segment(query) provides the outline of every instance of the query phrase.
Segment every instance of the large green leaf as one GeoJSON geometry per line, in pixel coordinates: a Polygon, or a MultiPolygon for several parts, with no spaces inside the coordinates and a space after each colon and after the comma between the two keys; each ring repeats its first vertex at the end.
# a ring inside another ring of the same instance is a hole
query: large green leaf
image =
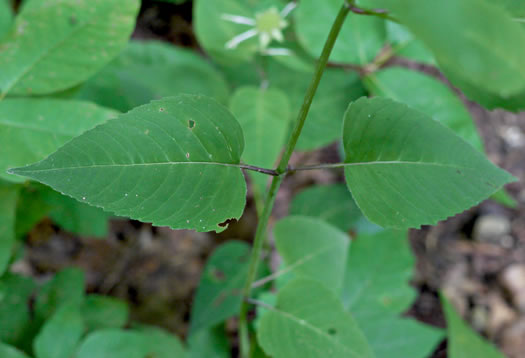
{"type": "MultiPolygon", "coordinates": [[[[312,150],[333,143],[341,137],[342,116],[349,102],[358,98],[366,93],[359,78],[355,73],[337,69],[327,69],[324,74],[311,106],[306,122],[297,145],[297,150],[312,150]]],[[[312,77],[312,72],[301,72],[291,70],[275,62],[269,62],[267,72],[270,87],[281,88],[289,97],[292,110],[292,119],[296,116],[300,109],[312,77]]]]}
{"type": "Polygon", "coordinates": [[[248,260],[250,253],[250,245],[239,241],[229,241],[215,250],[208,261],[202,274],[192,307],[191,320],[190,335],[193,335],[203,330],[209,329],[238,313],[242,302],[241,292],[244,285],[248,270],[248,260]]]}
{"type": "Polygon", "coordinates": [[[17,201],[19,193],[19,187],[14,185],[7,184],[0,181],[0,258],[0,277],[7,268],[11,255],[12,248],[15,241],[15,218],[17,201]]]}
{"type": "Polygon", "coordinates": [[[290,211],[290,215],[300,215],[313,217],[321,219],[333,225],[343,231],[347,231],[354,226],[356,221],[362,216],[347,188],[344,184],[332,184],[330,185],[316,185],[302,191],[295,196],[291,204],[290,211]]]}
{"type": "Polygon", "coordinates": [[[511,175],[493,165],[482,154],[441,124],[427,116],[402,104],[383,98],[367,99],[363,98],[350,105],[345,117],[343,137],[345,153],[345,174],[348,185],[356,202],[363,212],[371,221],[384,227],[405,228],[435,223],[479,203],[495,192],[503,185],[514,180],[511,175]]]}
{"type": "Polygon", "coordinates": [[[374,356],[361,331],[350,314],[345,311],[340,300],[328,289],[316,281],[299,279],[291,282],[280,291],[278,295],[277,304],[262,317],[257,335],[260,344],[267,354],[275,358],[304,357],[315,358],[319,357],[346,358],[365,358],[374,356]]]}
{"type": "Polygon", "coordinates": [[[73,138],[116,115],[113,111],[102,108],[88,102],[59,100],[55,99],[6,99],[0,102],[0,148],[0,178],[16,182],[22,182],[24,178],[5,173],[7,169],[12,167],[26,165],[43,159],[73,138]]]}
{"type": "MultiPolygon", "coordinates": [[[[381,18],[377,17],[352,14],[346,20],[330,57],[331,61],[342,63],[350,63],[367,64],[375,58],[384,44],[386,37],[386,32],[384,22],[381,18]]],[[[314,57],[319,57],[331,27],[343,2],[342,0],[326,0],[321,2],[316,0],[301,0],[295,14],[297,35],[300,42],[314,57]]]]}
{"type": "MultiPolygon", "coordinates": [[[[484,152],[484,146],[475,124],[470,114],[461,101],[445,84],[423,73],[395,67],[391,67],[366,76],[365,83],[371,92],[376,95],[384,96],[403,103],[426,114],[449,128],[479,151],[484,152]]],[[[491,198],[511,207],[515,207],[516,203],[503,189],[495,193],[491,198]]]]}
{"type": "Polygon", "coordinates": [[[72,356],[75,351],[80,339],[84,332],[84,322],[80,313],[78,304],[69,304],[61,307],[43,326],[41,330],[35,339],[33,345],[36,358],[68,358],[72,356]]]}
{"type": "Polygon", "coordinates": [[[29,358],[26,354],[16,349],[16,348],[0,342],[0,356],[4,358],[29,358]]]}
{"type": "Polygon", "coordinates": [[[411,253],[406,232],[385,231],[374,235],[359,235],[352,243],[346,263],[343,294],[343,303],[346,309],[351,312],[365,335],[376,356],[394,358],[417,357],[427,357],[442,338],[443,334],[438,330],[401,316],[403,312],[409,308],[416,296],[414,289],[409,285],[414,265],[414,260],[411,253]]]}
{"type": "Polygon", "coordinates": [[[133,29],[140,2],[136,0],[42,0],[27,3],[15,20],[13,28],[0,47],[0,61],[2,68],[0,75],[0,93],[4,95],[8,93],[21,95],[34,94],[46,94],[66,89],[84,81],[100,69],[121,51],[133,29]]]}
{"type": "Polygon", "coordinates": [[[181,229],[194,229],[200,231],[222,231],[228,225],[223,221],[240,218],[245,205],[246,185],[239,164],[244,145],[242,130],[231,114],[215,100],[201,96],[182,95],[161,100],[142,106],[81,135],[65,145],[46,159],[33,165],[13,170],[14,173],[35,179],[82,202],[101,207],[118,215],[126,216],[158,225],[181,229]]]}
{"type": "Polygon", "coordinates": [[[446,85],[431,76],[415,71],[398,67],[390,67],[366,76],[364,83],[374,95],[387,97],[393,100],[404,103],[422,112],[451,129],[458,135],[478,150],[483,151],[483,144],[481,138],[470,114],[461,101],[446,85]]]}
{"type": "Polygon", "coordinates": [[[193,51],[163,43],[155,41],[142,42],[132,41],[116,59],[99,73],[84,84],[76,93],[75,97],[93,101],[101,105],[117,109],[124,112],[153,100],[182,93],[206,95],[214,98],[223,103],[227,101],[229,90],[223,76],[207,61],[193,51]]]}
{"type": "Polygon", "coordinates": [[[347,252],[350,241],[348,236],[334,227],[319,219],[299,216],[291,216],[281,220],[274,226],[274,234],[276,247],[286,266],[285,271],[293,273],[293,277],[302,277],[316,280],[322,283],[330,290],[339,295],[342,287],[347,252]]]}
{"type": "Polygon", "coordinates": [[[446,0],[437,2],[433,1],[405,0],[390,2],[383,0],[387,7],[395,12],[395,16],[422,40],[434,54],[440,67],[454,84],[463,89],[463,84],[474,87],[503,98],[507,98],[525,91],[525,32],[518,22],[513,21],[506,11],[496,4],[482,0],[446,0]]]}
{"type": "Polygon", "coordinates": [[[2,38],[8,31],[11,27],[13,20],[13,12],[11,2],[10,0],[0,0],[0,41],[2,38]]]}
{"type": "MultiPolygon", "coordinates": [[[[250,164],[266,168],[272,168],[283,146],[287,135],[289,123],[290,115],[290,105],[286,94],[280,90],[276,89],[261,89],[254,87],[241,87],[234,94],[230,103],[230,108],[242,127],[246,143],[246,147],[242,157],[243,161],[250,164]]],[[[267,182],[268,176],[257,173],[250,173],[257,186],[259,191],[263,193],[267,182]]]]}
{"type": "MultiPolygon", "coordinates": [[[[35,283],[30,279],[22,276],[14,275],[7,273],[0,280],[0,341],[10,344],[19,345],[24,338],[24,334],[30,322],[31,316],[29,305],[31,297],[35,290],[35,283]]],[[[4,357],[1,353],[0,356],[4,357]]]]}
{"type": "Polygon", "coordinates": [[[470,327],[462,319],[449,302],[444,298],[442,298],[444,310],[447,322],[448,338],[448,357],[453,358],[475,357],[492,358],[504,358],[505,356],[497,350],[497,348],[480,336],[470,327]]]}
{"type": "Polygon", "coordinates": [[[112,328],[120,328],[127,324],[129,312],[127,304],[120,300],[111,297],[91,294],[91,295],[87,296],[81,307],[81,311],[87,331],[93,331],[97,329],[112,328]]]}

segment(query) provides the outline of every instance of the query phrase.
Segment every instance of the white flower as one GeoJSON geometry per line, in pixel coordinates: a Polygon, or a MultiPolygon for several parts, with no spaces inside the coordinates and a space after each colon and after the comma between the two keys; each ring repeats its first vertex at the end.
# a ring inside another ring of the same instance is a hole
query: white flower
{"type": "Polygon", "coordinates": [[[220,17],[225,20],[239,24],[251,26],[252,28],[236,36],[225,44],[225,48],[234,49],[241,43],[253,37],[258,36],[261,53],[270,54],[287,55],[291,51],[287,49],[269,49],[268,47],[273,39],[281,42],[285,39],[282,32],[289,24],[286,18],[297,5],[295,2],[289,2],[280,13],[275,6],[263,12],[256,13],[254,18],[228,14],[224,14],[220,17]]]}

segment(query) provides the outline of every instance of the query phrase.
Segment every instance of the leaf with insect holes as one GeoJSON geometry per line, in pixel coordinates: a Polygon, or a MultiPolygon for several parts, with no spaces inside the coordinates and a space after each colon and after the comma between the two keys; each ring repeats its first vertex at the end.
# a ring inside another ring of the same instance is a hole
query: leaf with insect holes
{"type": "Polygon", "coordinates": [[[511,175],[493,165],[485,156],[441,124],[429,117],[404,105],[385,98],[370,99],[362,98],[351,104],[346,112],[343,133],[346,180],[356,202],[365,215],[373,222],[384,227],[397,228],[418,227],[422,225],[432,224],[465,210],[487,198],[505,184],[515,180],[511,175]]]}
{"type": "Polygon", "coordinates": [[[0,158],[0,178],[15,182],[24,182],[25,178],[6,173],[7,168],[26,165],[43,159],[55,151],[71,139],[117,115],[115,111],[103,108],[88,102],[52,99],[20,99],[6,99],[0,102],[0,158]]]}
{"type": "Polygon", "coordinates": [[[91,130],[72,140],[46,159],[30,166],[14,169],[13,173],[30,177],[80,201],[97,206],[121,216],[126,216],[160,226],[201,231],[223,231],[227,225],[226,221],[240,218],[245,205],[246,184],[239,165],[244,146],[243,134],[240,126],[228,110],[211,98],[188,95],[182,95],[153,102],[135,109],[91,130]]]}
{"type": "Polygon", "coordinates": [[[262,317],[257,334],[259,343],[267,354],[275,358],[303,357],[316,358],[332,357],[337,358],[373,358],[374,356],[365,338],[350,313],[345,311],[341,302],[334,293],[317,281],[298,279],[291,282],[279,291],[276,305],[268,310],[262,317]]]}
{"type": "Polygon", "coordinates": [[[135,18],[141,3],[137,0],[42,0],[27,2],[16,18],[11,31],[0,46],[0,64],[2,68],[0,75],[0,94],[4,95],[8,93],[15,95],[40,94],[48,94],[69,88],[84,81],[100,69],[123,49],[135,25],[135,18]]]}
{"type": "Polygon", "coordinates": [[[465,322],[446,298],[442,296],[443,307],[447,323],[448,337],[448,347],[447,351],[450,358],[478,357],[489,358],[504,358],[505,356],[492,344],[484,339],[479,335],[465,322]]]}
{"type": "MultiPolygon", "coordinates": [[[[209,329],[238,313],[242,302],[241,292],[243,288],[248,271],[250,248],[246,243],[238,241],[230,241],[217,248],[208,261],[202,274],[192,308],[191,317],[190,335],[194,335],[203,330],[209,329]]],[[[261,266],[261,270],[265,269],[261,266]]]]}

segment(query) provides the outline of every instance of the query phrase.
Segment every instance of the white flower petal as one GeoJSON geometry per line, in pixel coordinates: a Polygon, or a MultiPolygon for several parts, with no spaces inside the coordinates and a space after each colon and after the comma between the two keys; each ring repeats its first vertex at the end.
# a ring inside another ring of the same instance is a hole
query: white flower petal
{"type": "Polygon", "coordinates": [[[259,36],[260,44],[261,49],[266,49],[271,41],[271,35],[265,32],[261,32],[259,36]]]}
{"type": "Polygon", "coordinates": [[[274,56],[291,56],[295,53],[289,49],[285,48],[268,48],[263,51],[262,52],[263,55],[274,56]]]}
{"type": "Polygon", "coordinates": [[[229,14],[221,14],[221,19],[229,21],[234,23],[252,26],[255,26],[256,23],[254,19],[242,16],[229,14]]]}
{"type": "Polygon", "coordinates": [[[248,40],[250,38],[255,37],[258,33],[258,31],[254,29],[251,29],[236,36],[225,44],[225,47],[229,49],[235,49],[238,45],[244,41],[248,40]]]}
{"type": "Polygon", "coordinates": [[[280,30],[276,29],[274,29],[271,33],[271,37],[275,39],[280,42],[283,42],[284,38],[282,32],[280,30]]]}
{"type": "Polygon", "coordinates": [[[293,2],[288,3],[283,9],[280,14],[284,18],[288,16],[297,6],[297,4],[295,1],[291,1],[293,2]]]}

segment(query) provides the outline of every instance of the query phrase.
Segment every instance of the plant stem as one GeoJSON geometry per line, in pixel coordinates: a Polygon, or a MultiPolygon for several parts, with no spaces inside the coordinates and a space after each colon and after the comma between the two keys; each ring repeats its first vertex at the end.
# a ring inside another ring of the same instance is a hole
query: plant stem
{"type": "Polygon", "coordinates": [[[278,176],[274,176],[270,188],[266,197],[263,212],[259,219],[250,259],[247,278],[242,294],[244,299],[241,305],[239,320],[241,358],[250,358],[250,343],[247,316],[249,305],[248,301],[251,291],[253,283],[256,277],[262,249],[264,245],[266,230],[268,223],[278,191],[283,180],[291,156],[294,150],[300,135],[313,100],[315,94],[332,50],[346,17],[350,11],[350,7],[354,5],[354,1],[345,1],[336,18],[333,24],[316,67],[311,83],[305,95],[304,102],[295,121],[283,155],[276,170],[278,176]]]}

